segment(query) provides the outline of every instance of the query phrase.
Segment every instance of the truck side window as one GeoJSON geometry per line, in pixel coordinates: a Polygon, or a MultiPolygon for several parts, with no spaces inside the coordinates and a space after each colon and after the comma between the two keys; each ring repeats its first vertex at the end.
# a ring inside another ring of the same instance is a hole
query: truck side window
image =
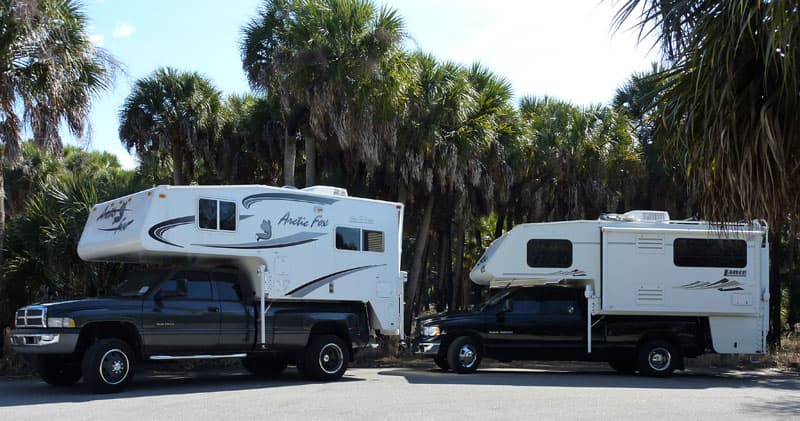
{"type": "Polygon", "coordinates": [[[569,268],[572,264],[572,257],[573,249],[571,241],[563,239],[530,239],[527,244],[527,263],[529,267],[538,268],[569,268]]]}
{"type": "Polygon", "coordinates": [[[743,268],[747,266],[747,244],[744,240],[720,239],[676,238],[673,243],[673,259],[675,266],[684,267],[698,267],[743,268]]]}
{"type": "Polygon", "coordinates": [[[236,276],[229,273],[214,273],[212,275],[213,285],[217,295],[218,300],[223,301],[242,301],[242,293],[241,288],[237,281],[236,276]]]}
{"type": "Polygon", "coordinates": [[[516,314],[536,314],[540,313],[540,302],[535,300],[529,299],[512,299],[513,304],[513,308],[512,312],[516,314]]]}
{"type": "Polygon", "coordinates": [[[342,250],[351,250],[358,251],[360,248],[360,230],[356,228],[340,227],[336,227],[336,248],[342,250]]]}

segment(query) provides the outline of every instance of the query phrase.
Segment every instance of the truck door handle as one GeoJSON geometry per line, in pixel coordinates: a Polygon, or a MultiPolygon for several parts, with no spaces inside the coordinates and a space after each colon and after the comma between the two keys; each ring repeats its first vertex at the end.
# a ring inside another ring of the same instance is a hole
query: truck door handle
{"type": "Polygon", "coordinates": [[[217,307],[208,307],[208,311],[213,313],[214,312],[218,312],[219,310],[219,308],[217,307]]]}

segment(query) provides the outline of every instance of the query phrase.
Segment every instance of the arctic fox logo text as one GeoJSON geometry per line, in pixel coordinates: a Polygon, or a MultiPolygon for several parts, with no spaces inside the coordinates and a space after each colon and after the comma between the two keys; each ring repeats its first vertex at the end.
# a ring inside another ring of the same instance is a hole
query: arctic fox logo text
{"type": "Polygon", "coordinates": [[[279,220],[277,223],[279,225],[287,225],[304,227],[308,228],[319,227],[326,227],[328,224],[328,220],[322,217],[322,215],[316,215],[313,220],[309,220],[309,219],[303,216],[292,217],[291,212],[286,212],[279,220]]]}

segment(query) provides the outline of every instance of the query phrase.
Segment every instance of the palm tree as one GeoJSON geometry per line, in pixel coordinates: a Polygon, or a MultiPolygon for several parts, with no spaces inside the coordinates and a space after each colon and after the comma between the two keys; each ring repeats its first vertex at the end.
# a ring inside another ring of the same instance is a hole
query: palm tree
{"type": "Polygon", "coordinates": [[[63,146],[59,131],[62,122],[77,136],[83,136],[92,96],[110,86],[117,64],[109,54],[91,43],[86,32],[87,20],[78,2],[71,0],[0,0],[0,141],[3,145],[0,155],[0,266],[3,261],[2,249],[5,226],[5,205],[4,170],[18,163],[22,155],[22,131],[25,126],[30,128],[34,143],[44,150],[59,155],[63,146]]]}
{"type": "MultiPolygon", "coordinates": [[[[660,117],[662,123],[657,135],[672,140],[671,146],[686,156],[689,179],[701,187],[701,207],[705,218],[719,221],[766,217],[777,233],[787,214],[796,214],[800,208],[800,165],[800,142],[798,138],[800,131],[800,52],[797,48],[800,18],[795,1],[722,2],[678,0],[627,0],[621,4],[616,16],[617,28],[632,18],[642,34],[655,34],[666,59],[665,69],[659,73],[660,117]]],[[[771,344],[778,344],[781,330],[780,315],[781,290],[778,275],[779,237],[772,235],[773,254],[770,283],[771,307],[771,344]]]]}
{"type": "Polygon", "coordinates": [[[207,78],[195,72],[186,72],[167,67],[158,69],[149,76],[135,82],[133,90],[126,99],[120,112],[120,121],[119,136],[124,145],[129,149],[135,149],[140,158],[147,159],[155,155],[163,161],[172,160],[173,180],[176,185],[186,184],[186,171],[191,179],[196,178],[195,161],[202,161],[211,172],[216,172],[215,160],[211,153],[211,146],[219,134],[222,124],[222,102],[220,93],[207,78]]]}
{"type": "Polygon", "coordinates": [[[243,66],[254,89],[280,96],[286,128],[284,170],[286,184],[293,180],[294,143],[298,138],[305,142],[306,185],[314,184],[316,177],[317,141],[335,140],[335,144],[326,146],[331,153],[340,150],[352,155],[353,161],[361,163],[373,171],[380,163],[384,145],[394,146],[395,140],[400,81],[396,68],[403,62],[400,44],[403,38],[402,22],[394,9],[379,8],[370,0],[280,0],[267,2],[256,18],[245,28],[242,46],[243,66]]]}

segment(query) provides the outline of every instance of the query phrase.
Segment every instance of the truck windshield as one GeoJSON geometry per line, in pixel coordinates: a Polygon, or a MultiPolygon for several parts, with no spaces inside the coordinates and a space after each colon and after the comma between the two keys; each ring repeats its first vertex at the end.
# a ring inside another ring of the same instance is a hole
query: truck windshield
{"type": "Polygon", "coordinates": [[[480,310],[483,310],[491,306],[493,306],[500,302],[512,293],[513,289],[506,288],[501,291],[488,299],[484,303],[480,305],[480,310]]]}
{"type": "Polygon", "coordinates": [[[166,273],[166,271],[154,271],[132,271],[128,273],[125,280],[110,295],[122,297],[136,297],[141,296],[147,293],[153,285],[160,281],[166,273]]]}

